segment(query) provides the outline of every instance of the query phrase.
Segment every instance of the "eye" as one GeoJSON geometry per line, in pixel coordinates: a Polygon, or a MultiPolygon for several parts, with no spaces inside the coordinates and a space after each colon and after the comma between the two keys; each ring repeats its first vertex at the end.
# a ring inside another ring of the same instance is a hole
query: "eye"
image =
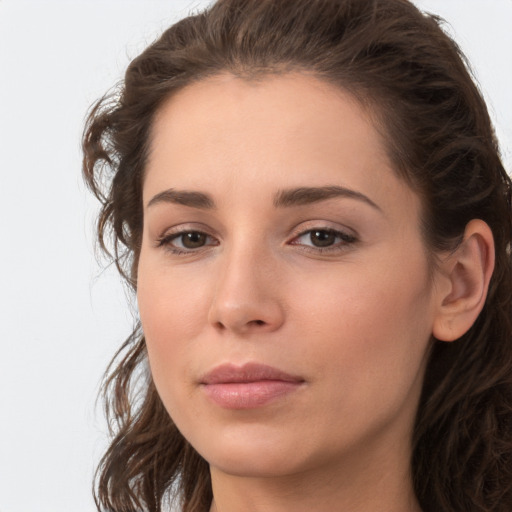
{"type": "Polygon", "coordinates": [[[207,241],[208,237],[205,233],[197,232],[186,232],[181,234],[180,234],[173,239],[173,242],[177,245],[183,248],[190,249],[196,249],[205,245],[207,241]]]}
{"type": "Polygon", "coordinates": [[[175,233],[167,234],[158,240],[158,247],[164,247],[168,250],[176,254],[180,254],[184,253],[193,252],[206,246],[217,245],[215,239],[209,235],[203,232],[190,230],[191,231],[182,231],[175,233]]]}
{"type": "Polygon", "coordinates": [[[291,244],[304,246],[313,250],[331,250],[341,249],[357,241],[356,237],[350,234],[327,228],[316,228],[305,231],[292,240],[291,244]]]}
{"type": "MultiPolygon", "coordinates": [[[[313,230],[306,234],[305,236],[311,244],[317,247],[325,247],[330,246],[336,243],[336,237],[337,239],[336,233],[332,231],[322,230],[313,230]]],[[[299,238],[305,238],[303,236],[299,238]]]]}

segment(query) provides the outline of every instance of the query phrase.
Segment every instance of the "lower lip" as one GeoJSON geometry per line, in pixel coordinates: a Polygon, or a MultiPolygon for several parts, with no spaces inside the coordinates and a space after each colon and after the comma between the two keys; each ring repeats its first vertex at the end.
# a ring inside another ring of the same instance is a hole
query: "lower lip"
{"type": "Polygon", "coordinates": [[[248,409],[257,408],[267,404],[296,390],[300,387],[301,383],[276,380],[265,380],[252,382],[207,384],[202,386],[205,393],[213,402],[222,407],[228,409],[248,409]]]}

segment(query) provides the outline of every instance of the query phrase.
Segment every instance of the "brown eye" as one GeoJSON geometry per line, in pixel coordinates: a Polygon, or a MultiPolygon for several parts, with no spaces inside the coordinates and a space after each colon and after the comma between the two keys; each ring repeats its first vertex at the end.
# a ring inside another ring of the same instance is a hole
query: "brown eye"
{"type": "Polygon", "coordinates": [[[305,231],[291,241],[291,245],[298,245],[310,251],[318,252],[333,252],[346,250],[350,246],[358,241],[354,235],[344,232],[328,228],[322,229],[317,228],[305,231]]]}
{"type": "Polygon", "coordinates": [[[211,246],[218,245],[218,241],[206,233],[198,231],[182,231],[177,233],[167,235],[158,240],[158,247],[162,247],[174,254],[194,253],[201,249],[211,246]]]}
{"type": "Polygon", "coordinates": [[[336,241],[337,237],[335,231],[321,230],[314,230],[309,233],[310,240],[313,245],[317,247],[327,247],[333,245],[336,241]]]}
{"type": "Polygon", "coordinates": [[[197,232],[187,232],[181,234],[177,239],[181,239],[181,244],[184,248],[189,249],[194,249],[202,247],[206,244],[207,240],[207,236],[205,233],[197,232]]]}

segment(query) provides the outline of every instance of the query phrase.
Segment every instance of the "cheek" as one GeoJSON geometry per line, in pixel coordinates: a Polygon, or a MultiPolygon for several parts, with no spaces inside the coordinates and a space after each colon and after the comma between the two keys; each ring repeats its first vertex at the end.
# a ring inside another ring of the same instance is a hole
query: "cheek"
{"type": "Polygon", "coordinates": [[[307,286],[297,287],[292,291],[299,309],[294,312],[302,329],[305,357],[316,367],[314,371],[329,376],[341,385],[380,393],[385,387],[407,388],[421,372],[431,332],[432,312],[427,268],[424,258],[401,260],[391,253],[388,261],[381,259],[379,264],[348,268],[336,274],[308,280],[307,286]]]}
{"type": "Polygon", "coordinates": [[[207,283],[194,282],[194,278],[190,276],[186,277],[147,260],[141,255],[139,266],[137,298],[139,312],[147,347],[151,370],[157,387],[160,380],[168,378],[169,374],[174,374],[188,365],[187,358],[203,330],[208,312],[206,299],[207,291],[207,283]]]}

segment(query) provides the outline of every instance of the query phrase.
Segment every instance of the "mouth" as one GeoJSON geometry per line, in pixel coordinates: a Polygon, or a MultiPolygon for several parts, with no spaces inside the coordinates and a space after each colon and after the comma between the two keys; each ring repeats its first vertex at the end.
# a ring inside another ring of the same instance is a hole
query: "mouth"
{"type": "Polygon", "coordinates": [[[292,375],[270,366],[257,363],[249,363],[242,366],[227,364],[220,365],[209,372],[200,379],[200,386],[210,400],[217,405],[226,409],[253,409],[275,401],[297,390],[305,383],[304,379],[298,376],[292,375]]]}

